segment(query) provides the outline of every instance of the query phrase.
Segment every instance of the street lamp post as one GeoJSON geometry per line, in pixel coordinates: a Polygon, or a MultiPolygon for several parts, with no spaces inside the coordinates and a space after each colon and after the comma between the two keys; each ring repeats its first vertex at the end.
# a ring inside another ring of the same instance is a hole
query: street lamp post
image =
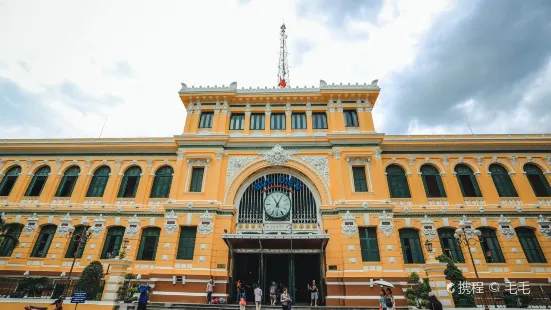
{"type": "MultiPolygon", "coordinates": [[[[459,246],[466,246],[470,257],[471,262],[473,266],[476,278],[480,283],[480,279],[474,259],[471,252],[470,247],[475,245],[476,243],[481,241],[474,238],[474,236],[479,237],[481,234],[481,230],[475,229],[468,233],[465,230],[465,228],[470,229],[472,228],[466,224],[462,219],[460,222],[460,228],[456,229],[454,236],[456,239],[459,246]]],[[[489,310],[489,307],[486,301],[486,297],[483,291],[483,302],[485,310],[489,310]]]]}
{"type": "MultiPolygon", "coordinates": [[[[72,264],[68,275],[67,276],[67,285],[65,293],[68,293],[69,288],[71,280],[71,276],[73,271],[77,256],[78,251],[80,247],[81,243],[86,243],[91,236],[93,232],[90,226],[87,230],[84,230],[79,234],[74,235],[75,227],[71,227],[70,226],[68,235],[65,237],[76,242],[76,245],[74,249],[73,258],[72,264]]],[[[83,226],[89,226],[89,222],[85,222],[83,226]]]]}

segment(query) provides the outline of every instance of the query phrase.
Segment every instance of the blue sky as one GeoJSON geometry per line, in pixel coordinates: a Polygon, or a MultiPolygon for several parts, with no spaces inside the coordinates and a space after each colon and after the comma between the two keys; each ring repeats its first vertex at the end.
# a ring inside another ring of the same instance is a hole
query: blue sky
{"type": "Polygon", "coordinates": [[[291,81],[292,86],[319,85],[319,80],[348,83],[379,81],[382,91],[374,111],[376,130],[388,134],[469,134],[468,121],[475,133],[551,133],[551,29],[551,2],[544,0],[427,1],[391,0],[213,1],[0,1],[0,138],[28,138],[97,137],[106,118],[104,137],[171,136],[182,132],[186,113],[177,95],[181,82],[191,85],[221,85],[237,81],[239,87],[274,86],[276,81],[280,24],[284,18],[288,29],[291,81]]]}

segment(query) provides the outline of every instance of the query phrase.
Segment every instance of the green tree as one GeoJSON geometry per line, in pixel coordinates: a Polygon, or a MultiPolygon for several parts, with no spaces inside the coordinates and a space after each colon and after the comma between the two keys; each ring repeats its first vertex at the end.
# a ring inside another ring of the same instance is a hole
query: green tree
{"type": "Polygon", "coordinates": [[[406,290],[406,294],[408,301],[408,305],[415,306],[420,309],[422,308],[426,308],[428,304],[428,295],[431,290],[428,280],[426,279],[421,280],[418,274],[414,272],[412,272],[409,277],[410,287],[406,290]]]}
{"type": "Polygon", "coordinates": [[[464,276],[462,272],[454,263],[452,259],[448,256],[443,254],[436,257],[439,262],[448,264],[444,272],[446,279],[450,281],[453,285],[454,290],[452,294],[453,299],[456,307],[475,307],[474,296],[471,294],[459,294],[459,287],[461,282],[466,282],[466,278],[464,276]]]}
{"type": "Polygon", "coordinates": [[[102,288],[100,285],[101,280],[103,276],[103,268],[102,264],[98,261],[93,261],[84,269],[78,282],[74,290],[76,292],[87,292],[87,299],[93,300],[102,288]]]}

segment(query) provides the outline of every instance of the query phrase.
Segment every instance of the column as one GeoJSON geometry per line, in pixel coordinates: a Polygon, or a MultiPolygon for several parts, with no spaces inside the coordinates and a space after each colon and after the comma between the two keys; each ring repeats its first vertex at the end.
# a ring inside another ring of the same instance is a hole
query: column
{"type": "Polygon", "coordinates": [[[374,124],[373,120],[372,111],[372,106],[368,98],[366,98],[364,108],[364,115],[363,120],[365,124],[365,127],[368,132],[375,132],[374,124]]]}
{"type": "Polygon", "coordinates": [[[454,309],[454,304],[453,299],[451,294],[447,292],[447,284],[448,282],[445,278],[444,272],[446,268],[447,264],[437,262],[432,259],[428,263],[421,266],[425,272],[426,272],[430,287],[435,294],[438,300],[441,302],[444,309],[454,309]]]}
{"type": "Polygon", "coordinates": [[[268,136],[272,135],[271,134],[271,111],[267,109],[265,113],[265,129],[264,134],[268,136]]]}
{"type": "Polygon", "coordinates": [[[21,172],[10,194],[7,199],[10,202],[18,202],[20,201],[22,196],[27,188],[32,177],[28,175],[30,171],[25,165],[21,164],[20,163],[21,171],[21,172]]]}
{"type": "Polygon", "coordinates": [[[336,130],[337,131],[343,132],[346,130],[344,120],[344,116],[342,103],[340,99],[340,97],[337,101],[337,112],[334,117],[335,122],[334,127],[336,130]]]}
{"type": "Polygon", "coordinates": [[[223,134],[229,134],[229,120],[230,114],[228,110],[228,104],[226,99],[224,99],[224,101],[221,111],[220,109],[220,114],[218,118],[218,125],[217,129],[218,133],[223,134]]]}
{"type": "MultiPolygon", "coordinates": [[[[147,200],[149,196],[152,184],[155,174],[153,173],[149,173],[144,171],[140,180],[136,194],[135,200],[135,204],[142,204],[147,205],[147,200]]],[[[148,167],[147,170],[149,170],[148,167]]]]}
{"type": "Polygon", "coordinates": [[[291,104],[288,102],[287,102],[285,111],[286,119],[286,127],[285,134],[288,135],[292,135],[292,127],[291,114],[292,116],[291,104]]]}
{"type": "Polygon", "coordinates": [[[110,174],[109,179],[107,183],[103,198],[103,203],[108,204],[112,204],[115,202],[119,189],[122,177],[121,165],[122,165],[121,161],[117,158],[115,168],[110,174]]]}
{"type": "Polygon", "coordinates": [[[105,262],[110,265],[110,270],[108,276],[106,280],[106,284],[102,298],[103,301],[117,301],[118,297],[117,292],[119,286],[123,285],[125,277],[127,273],[128,269],[132,264],[132,261],[123,259],[110,259],[105,262]]]}
{"type": "Polygon", "coordinates": [[[313,122],[312,113],[311,109],[308,109],[307,107],[306,114],[307,128],[306,132],[308,136],[314,135],[313,134],[313,122]]]}
{"type": "Polygon", "coordinates": [[[251,104],[247,103],[245,111],[245,119],[243,135],[249,135],[250,133],[250,128],[251,114],[251,110],[250,105],[251,104]]]}
{"type": "Polygon", "coordinates": [[[86,167],[81,171],[76,185],[75,186],[71,199],[71,203],[82,203],[82,202],[87,191],[93,175],[90,171],[90,165],[87,166],[89,167],[86,167]]]}
{"type": "Polygon", "coordinates": [[[169,200],[177,200],[178,194],[179,192],[183,192],[183,187],[180,182],[181,178],[181,176],[183,173],[183,160],[178,160],[175,166],[175,169],[173,175],[173,179],[169,195],[169,200]]]}
{"type": "Polygon", "coordinates": [[[500,204],[501,200],[499,196],[490,172],[486,172],[484,167],[480,175],[475,173],[477,180],[478,184],[479,182],[479,187],[483,195],[486,205],[491,204],[500,204]]]}
{"type": "Polygon", "coordinates": [[[413,204],[417,205],[422,204],[427,205],[428,201],[425,190],[422,180],[422,176],[420,172],[415,171],[414,167],[410,167],[413,169],[412,173],[407,175],[408,177],[408,182],[410,186],[413,204]]]}
{"type": "Polygon", "coordinates": [[[199,102],[198,100],[193,110],[193,113],[189,116],[191,116],[190,123],[188,130],[188,133],[196,134],[198,131],[199,120],[201,112],[200,100],[199,102]]]}
{"type": "Polygon", "coordinates": [[[186,111],[187,111],[185,122],[184,131],[183,133],[189,133],[190,131],[190,125],[192,117],[193,111],[193,103],[190,99],[188,107],[186,111]]]}
{"type": "Polygon", "coordinates": [[[538,200],[533,190],[531,185],[528,180],[524,171],[521,172],[521,168],[518,168],[518,171],[515,173],[509,173],[516,190],[524,205],[525,204],[537,204],[538,200]]]}
{"type": "Polygon", "coordinates": [[[450,173],[446,172],[443,176],[441,173],[441,177],[446,191],[447,199],[450,204],[461,204],[464,202],[463,198],[455,172],[450,173]]]}
{"type": "Polygon", "coordinates": [[[58,160],[57,158],[55,167],[51,171],[49,176],[39,198],[39,202],[44,202],[49,203],[51,202],[63,175],[57,173],[61,172],[59,168],[61,167],[62,163],[59,158],[58,160]]]}

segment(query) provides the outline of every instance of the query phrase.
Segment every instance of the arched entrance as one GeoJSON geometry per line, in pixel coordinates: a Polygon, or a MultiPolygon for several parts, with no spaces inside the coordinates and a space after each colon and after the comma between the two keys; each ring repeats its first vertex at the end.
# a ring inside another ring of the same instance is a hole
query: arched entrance
{"type": "Polygon", "coordinates": [[[264,293],[265,301],[269,303],[270,287],[272,282],[280,283],[288,289],[294,301],[306,304],[309,300],[308,285],[313,279],[319,284],[323,276],[324,252],[329,236],[322,233],[321,217],[319,212],[320,200],[319,193],[311,181],[301,173],[292,169],[282,168],[272,168],[257,172],[244,181],[237,193],[235,203],[237,211],[235,233],[223,235],[224,239],[230,248],[232,265],[232,279],[231,300],[237,300],[236,284],[239,279],[247,285],[246,292],[248,301],[254,301],[253,290],[255,285],[260,285],[264,293]]]}

